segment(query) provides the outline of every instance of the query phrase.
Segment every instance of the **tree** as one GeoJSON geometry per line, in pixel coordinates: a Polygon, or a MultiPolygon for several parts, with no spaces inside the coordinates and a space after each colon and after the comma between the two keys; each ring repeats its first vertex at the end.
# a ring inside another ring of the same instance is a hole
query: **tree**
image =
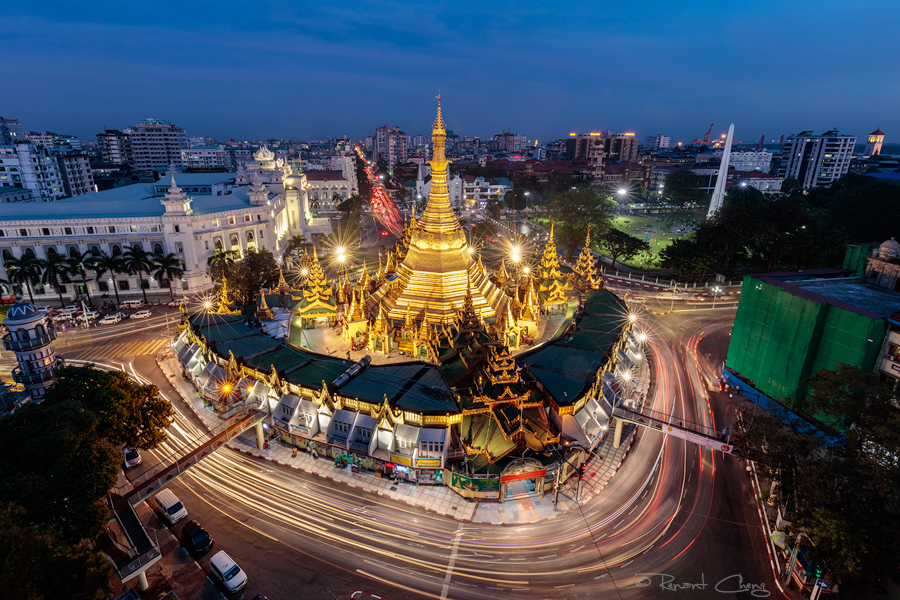
{"type": "Polygon", "coordinates": [[[93,306],[92,299],[86,279],[86,272],[93,267],[95,256],[89,251],[81,253],[75,250],[65,262],[68,273],[79,276],[88,298],[89,305],[93,306]]]}
{"type": "Polygon", "coordinates": [[[251,302],[262,287],[273,284],[279,280],[279,268],[272,254],[267,248],[263,248],[258,251],[250,249],[241,261],[237,262],[228,270],[227,275],[230,289],[241,301],[245,307],[251,302]]]}
{"type": "Polygon", "coordinates": [[[786,195],[791,195],[797,192],[802,191],[802,186],[799,180],[792,178],[787,178],[782,181],[781,192],[786,195]]]}
{"type": "Polygon", "coordinates": [[[567,256],[571,257],[584,240],[586,236],[588,225],[590,225],[592,236],[602,236],[611,226],[611,217],[618,206],[602,191],[583,187],[568,190],[551,198],[548,204],[548,215],[555,223],[555,237],[559,246],[567,249],[567,256]]]}
{"type": "Polygon", "coordinates": [[[61,287],[63,284],[63,280],[67,273],[67,270],[65,258],[57,253],[52,251],[47,254],[47,259],[39,261],[39,265],[43,270],[41,277],[41,283],[52,287],[58,294],[61,306],[66,305],[62,296],[61,287]]]}
{"type": "Polygon", "coordinates": [[[118,293],[118,288],[115,276],[118,273],[124,272],[125,268],[119,256],[111,256],[102,251],[100,255],[93,260],[92,265],[98,279],[102,278],[104,274],[109,273],[112,281],[112,286],[115,293],[116,301],[117,305],[121,304],[118,293]]]}
{"type": "Polygon", "coordinates": [[[145,303],[147,303],[146,289],[144,285],[143,274],[149,274],[152,267],[151,256],[138,244],[126,249],[123,256],[123,265],[127,272],[139,276],[139,283],[145,303]]]}
{"type": "Polygon", "coordinates": [[[50,407],[70,401],[77,401],[97,418],[97,433],[114,445],[143,449],[152,449],[164,442],[167,436],[166,429],[174,419],[174,409],[168,401],[159,397],[157,386],[140,384],[121,371],[104,371],[88,367],[64,367],[57,372],[55,383],[47,391],[43,403],[50,407]]]}
{"type": "Polygon", "coordinates": [[[616,259],[621,256],[625,260],[632,258],[639,253],[643,251],[648,251],[650,247],[648,242],[639,238],[630,235],[615,228],[611,228],[602,236],[599,239],[598,245],[609,253],[609,255],[612,260],[612,266],[615,267],[616,259]]]}
{"type": "Polygon", "coordinates": [[[300,254],[307,245],[307,241],[303,235],[294,234],[287,243],[284,250],[284,256],[289,256],[296,252],[296,253],[300,254]]]}
{"type": "Polygon", "coordinates": [[[668,175],[665,181],[665,194],[674,202],[680,204],[688,202],[695,202],[699,201],[703,194],[700,188],[704,182],[702,177],[687,169],[680,169],[672,172],[668,175]]]}
{"type": "Polygon", "coordinates": [[[225,250],[221,248],[216,248],[214,254],[207,259],[207,273],[213,281],[218,282],[222,281],[223,276],[227,276],[228,271],[239,257],[239,252],[232,250],[225,250]]]}
{"type": "Polygon", "coordinates": [[[100,600],[109,592],[112,567],[106,558],[94,552],[77,553],[74,548],[60,544],[48,533],[29,523],[27,513],[20,505],[3,501],[0,505],[0,585],[5,597],[26,600],[40,600],[46,598],[67,598],[75,600],[100,600]]]}
{"type": "Polygon", "coordinates": [[[738,454],[755,461],[765,474],[779,482],[774,494],[779,502],[788,504],[794,513],[788,518],[808,532],[817,554],[835,574],[851,574],[871,582],[886,577],[900,582],[900,566],[896,559],[900,552],[900,500],[895,490],[900,489],[900,446],[897,433],[900,428],[900,411],[893,405],[889,388],[881,382],[876,374],[841,364],[835,371],[821,371],[808,381],[809,395],[801,406],[820,420],[837,428],[838,434],[823,432],[784,409],[778,408],[769,413],[757,412],[733,439],[738,454]]]}
{"type": "Polygon", "coordinates": [[[500,218],[503,208],[503,201],[495,196],[490,196],[487,202],[487,210],[491,217],[496,220],[500,218]]]}
{"type": "Polygon", "coordinates": [[[525,210],[527,203],[527,194],[531,193],[523,187],[515,187],[504,194],[503,202],[509,210],[520,212],[520,213],[525,210]]]}
{"type": "Polygon", "coordinates": [[[174,294],[172,280],[176,280],[182,277],[184,272],[181,266],[181,262],[173,252],[166,255],[154,255],[151,260],[152,264],[152,275],[161,282],[164,280],[167,282],[170,293],[170,298],[174,301],[174,294]]]}
{"type": "Polygon", "coordinates": [[[40,274],[40,262],[32,256],[24,255],[19,258],[12,257],[4,259],[4,266],[10,281],[15,284],[26,289],[31,303],[34,303],[32,288],[39,280],[40,274]]]}

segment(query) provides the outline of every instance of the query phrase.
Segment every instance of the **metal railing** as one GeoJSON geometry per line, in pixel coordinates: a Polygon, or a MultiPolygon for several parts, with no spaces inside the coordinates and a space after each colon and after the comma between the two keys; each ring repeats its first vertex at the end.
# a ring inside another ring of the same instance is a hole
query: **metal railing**
{"type": "Polygon", "coordinates": [[[55,377],[57,370],[65,366],[64,359],[57,357],[57,365],[51,369],[42,371],[30,372],[23,372],[20,367],[14,368],[11,373],[13,380],[22,384],[34,385],[46,382],[55,377]]]}
{"type": "Polygon", "coordinates": [[[22,340],[13,338],[12,332],[5,334],[2,339],[3,346],[8,350],[13,351],[27,351],[42,346],[48,345],[57,338],[55,327],[49,324],[47,333],[36,337],[22,340]]]}

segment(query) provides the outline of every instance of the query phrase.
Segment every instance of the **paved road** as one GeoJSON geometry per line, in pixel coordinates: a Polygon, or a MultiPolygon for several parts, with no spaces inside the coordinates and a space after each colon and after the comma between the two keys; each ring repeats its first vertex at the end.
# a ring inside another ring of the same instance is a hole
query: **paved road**
{"type": "MultiPolygon", "coordinates": [[[[745,583],[774,588],[765,561],[765,551],[738,460],[645,430],[640,433],[625,465],[602,495],[584,507],[536,524],[509,526],[465,524],[372,496],[224,450],[170,486],[187,505],[189,512],[210,530],[219,549],[226,549],[251,576],[244,598],[263,592],[270,598],[346,598],[358,588],[389,598],[602,598],[750,598],[749,592],[723,594],[714,588],[735,590],[739,574],[745,583]],[[691,589],[663,589],[664,574],[673,578],[670,583],[705,585],[691,589]]],[[[690,313],[650,319],[644,324],[653,339],[654,408],[719,428],[731,418],[727,401],[710,397],[705,388],[724,358],[731,315],[690,313]]],[[[149,461],[163,460],[201,433],[193,419],[177,399],[151,356],[136,356],[128,369],[155,382],[181,411],[169,442],[149,457],[149,461]]],[[[108,338],[91,338],[91,348],[153,339],[166,324],[158,320],[139,330],[108,330],[108,338]]]]}

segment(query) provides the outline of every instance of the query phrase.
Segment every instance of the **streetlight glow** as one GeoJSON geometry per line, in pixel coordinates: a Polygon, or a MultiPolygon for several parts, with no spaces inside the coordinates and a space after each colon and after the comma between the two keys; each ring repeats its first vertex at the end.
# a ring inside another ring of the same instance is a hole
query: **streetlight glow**
{"type": "Polygon", "coordinates": [[[637,320],[637,316],[633,313],[628,315],[630,316],[628,317],[630,322],[633,323],[637,320]]]}
{"type": "Polygon", "coordinates": [[[307,268],[303,268],[301,271],[301,273],[303,276],[307,276],[309,271],[308,270],[307,268]]]}
{"type": "Polygon", "coordinates": [[[625,189],[619,189],[618,191],[618,195],[623,196],[627,194],[627,190],[625,189]]]}

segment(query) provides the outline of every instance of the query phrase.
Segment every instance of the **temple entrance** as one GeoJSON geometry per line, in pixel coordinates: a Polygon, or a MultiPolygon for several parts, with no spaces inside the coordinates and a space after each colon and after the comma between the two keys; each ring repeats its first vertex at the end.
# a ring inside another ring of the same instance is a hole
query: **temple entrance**
{"type": "Polygon", "coordinates": [[[521,458],[513,461],[502,471],[501,478],[500,502],[520,497],[526,497],[536,493],[538,498],[543,498],[544,492],[544,481],[546,474],[546,468],[538,460],[530,458],[521,458]]]}

